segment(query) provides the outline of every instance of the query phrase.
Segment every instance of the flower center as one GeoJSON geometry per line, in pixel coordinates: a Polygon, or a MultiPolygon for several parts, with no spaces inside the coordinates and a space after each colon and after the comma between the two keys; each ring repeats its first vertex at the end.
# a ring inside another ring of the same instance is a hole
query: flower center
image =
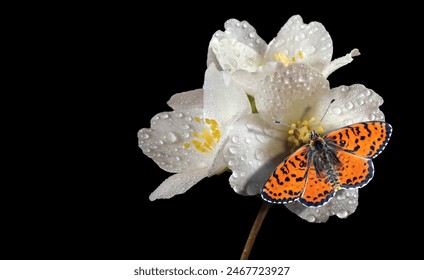
{"type": "Polygon", "coordinates": [[[320,123],[312,117],[309,121],[307,120],[299,121],[291,123],[291,129],[288,131],[289,135],[288,139],[287,139],[290,151],[291,153],[300,146],[306,144],[310,143],[310,135],[313,130],[320,134],[324,133],[324,130],[320,123]]]}
{"type": "Polygon", "coordinates": [[[204,125],[202,129],[198,132],[193,132],[194,139],[192,139],[190,143],[187,142],[183,144],[183,148],[188,148],[192,146],[200,152],[209,152],[213,151],[220,139],[221,135],[221,131],[219,130],[219,126],[216,120],[207,118],[203,119],[196,116],[193,120],[204,125]]]}
{"type": "Polygon", "coordinates": [[[289,57],[283,52],[277,53],[279,54],[274,54],[274,59],[277,61],[283,63],[286,68],[289,64],[297,62],[297,59],[298,59],[301,60],[304,58],[302,51],[298,51],[297,53],[297,57],[296,59],[296,56],[290,57],[289,57]]]}

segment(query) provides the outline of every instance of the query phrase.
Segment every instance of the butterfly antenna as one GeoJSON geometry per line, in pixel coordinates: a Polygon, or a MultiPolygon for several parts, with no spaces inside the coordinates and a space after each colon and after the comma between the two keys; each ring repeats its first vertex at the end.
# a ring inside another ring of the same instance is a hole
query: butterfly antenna
{"type": "Polygon", "coordinates": [[[273,124],[281,125],[291,128],[292,128],[292,126],[282,122],[276,120],[272,121],[275,123],[273,124]]]}
{"type": "Polygon", "coordinates": [[[332,99],[327,107],[325,112],[320,121],[319,124],[321,124],[325,116],[326,116],[331,105],[335,100],[336,99],[332,99]]]}

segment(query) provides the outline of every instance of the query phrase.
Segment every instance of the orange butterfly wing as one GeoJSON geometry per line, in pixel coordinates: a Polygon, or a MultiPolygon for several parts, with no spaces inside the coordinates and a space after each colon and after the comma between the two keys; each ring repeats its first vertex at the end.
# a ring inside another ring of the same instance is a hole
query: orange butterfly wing
{"type": "Polygon", "coordinates": [[[372,158],[377,156],[386,146],[390,138],[392,131],[391,125],[387,123],[379,121],[370,121],[368,122],[356,123],[326,134],[323,138],[329,139],[344,150],[361,157],[372,158]]]}
{"type": "Polygon", "coordinates": [[[340,167],[338,171],[338,179],[341,188],[357,188],[365,186],[373,177],[374,173],[374,169],[373,164],[371,159],[360,157],[350,153],[340,150],[337,154],[338,158],[341,163],[340,167]]]}
{"type": "Polygon", "coordinates": [[[319,177],[313,165],[308,169],[307,180],[306,185],[303,193],[299,199],[299,201],[306,206],[320,206],[324,204],[330,200],[335,194],[335,190],[333,185],[330,180],[326,177],[319,177]]]}
{"type": "Polygon", "coordinates": [[[264,200],[273,203],[278,203],[278,204],[290,202],[296,200],[301,196],[305,186],[307,174],[308,164],[307,156],[308,146],[306,145],[297,150],[282,162],[274,171],[264,186],[261,195],[264,200]]]}

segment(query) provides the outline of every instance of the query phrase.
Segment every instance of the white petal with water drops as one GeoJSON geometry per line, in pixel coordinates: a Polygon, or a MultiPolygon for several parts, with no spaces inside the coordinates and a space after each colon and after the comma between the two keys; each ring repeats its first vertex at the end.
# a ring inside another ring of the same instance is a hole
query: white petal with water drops
{"type": "Polygon", "coordinates": [[[221,127],[226,127],[237,117],[251,112],[251,106],[247,96],[239,86],[232,81],[230,74],[218,70],[213,63],[208,68],[205,74],[204,91],[204,116],[216,120],[221,127]]]}
{"type": "Polygon", "coordinates": [[[344,189],[337,192],[335,196],[328,203],[321,207],[307,207],[298,202],[286,204],[286,207],[291,211],[296,214],[300,217],[310,222],[318,223],[322,223],[327,221],[329,217],[335,215],[341,218],[346,218],[355,211],[358,205],[358,189],[354,189],[346,190],[344,189]]]}
{"type": "Polygon", "coordinates": [[[333,46],[331,38],[329,34],[321,23],[317,22],[312,22],[308,24],[303,23],[303,19],[298,15],[296,15],[291,17],[278,33],[276,37],[269,44],[266,54],[266,60],[270,61],[274,60],[274,55],[283,52],[291,61],[291,58],[295,58],[297,62],[307,63],[321,72],[330,63],[333,51],[333,46]],[[299,50],[301,54],[299,58],[299,50]]]}
{"type": "Polygon", "coordinates": [[[327,132],[351,124],[366,121],[376,120],[381,121],[385,120],[383,112],[379,108],[383,103],[383,98],[373,91],[360,84],[356,84],[349,86],[341,86],[330,90],[331,98],[327,98],[327,100],[333,98],[336,100],[331,105],[330,109],[325,117],[323,123],[327,132]]]}
{"type": "Polygon", "coordinates": [[[225,31],[217,31],[211,39],[208,51],[208,65],[218,62],[221,69],[230,72],[241,69],[249,71],[256,71],[257,67],[261,65],[267,45],[257,34],[255,29],[246,21],[241,22],[235,19],[230,19],[225,24],[225,31]]]}
{"type": "Polygon", "coordinates": [[[203,89],[195,89],[197,90],[193,90],[180,93],[174,94],[167,103],[173,110],[185,111],[193,109],[199,109],[203,108],[203,89]]]}
{"type": "Polygon", "coordinates": [[[201,180],[207,176],[207,168],[203,169],[194,170],[182,173],[175,174],[166,179],[148,198],[152,201],[158,199],[166,199],[171,198],[176,195],[184,193],[201,180]]]}
{"type": "Polygon", "coordinates": [[[235,192],[242,195],[257,195],[279,162],[283,160],[281,156],[284,151],[284,144],[282,140],[284,138],[284,133],[280,131],[271,129],[265,130],[264,128],[271,125],[267,123],[256,114],[245,116],[234,124],[230,133],[229,139],[237,140],[228,142],[224,150],[224,158],[229,167],[233,172],[229,180],[231,185],[235,192]],[[261,137],[256,137],[261,134],[261,137]]]}
{"type": "Polygon", "coordinates": [[[153,117],[151,123],[151,128],[143,128],[138,132],[139,146],[147,156],[151,158],[163,169],[169,172],[183,172],[197,168],[205,168],[209,166],[212,161],[213,153],[201,153],[192,147],[185,148],[184,145],[186,143],[190,144],[192,139],[194,138],[193,133],[201,131],[203,124],[195,121],[193,119],[202,115],[202,110],[193,110],[189,112],[172,112],[160,113],[153,117]]]}
{"type": "MultiPolygon", "coordinates": [[[[257,111],[270,122],[274,120],[282,122],[289,123],[305,118],[316,117],[314,111],[317,107],[317,104],[325,103],[322,96],[329,97],[330,90],[328,81],[323,77],[321,73],[305,64],[292,64],[286,67],[280,63],[268,63],[259,73],[258,91],[255,96],[257,111]],[[313,110],[306,111],[309,107],[313,110]]],[[[325,112],[317,112],[321,115],[325,112]]]]}

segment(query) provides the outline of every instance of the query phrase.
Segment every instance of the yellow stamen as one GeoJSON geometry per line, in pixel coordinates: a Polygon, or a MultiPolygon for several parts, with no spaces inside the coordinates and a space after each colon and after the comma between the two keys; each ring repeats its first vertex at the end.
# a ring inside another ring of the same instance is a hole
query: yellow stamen
{"type": "Polygon", "coordinates": [[[298,57],[302,60],[304,58],[303,53],[302,51],[298,51],[298,57]]]}
{"type": "Polygon", "coordinates": [[[288,132],[289,135],[287,140],[291,153],[300,146],[306,144],[310,143],[310,136],[313,129],[318,133],[322,135],[324,132],[324,130],[320,123],[317,122],[314,117],[313,117],[308,120],[299,120],[291,124],[291,128],[288,132]]]}
{"type": "Polygon", "coordinates": [[[221,132],[217,121],[213,119],[209,119],[207,118],[203,119],[199,117],[193,117],[194,121],[198,123],[203,123],[204,125],[200,131],[194,132],[192,134],[193,138],[190,143],[184,143],[183,146],[184,148],[188,148],[192,145],[198,152],[212,152],[215,148],[221,137],[221,132]]]}
{"type": "MultiPolygon", "coordinates": [[[[274,59],[279,62],[280,62],[285,66],[287,67],[290,64],[295,63],[298,61],[296,57],[295,56],[289,57],[283,52],[279,52],[278,54],[274,54],[274,59]]],[[[298,51],[297,54],[297,58],[298,56],[299,60],[303,60],[304,56],[302,51],[298,51]]]]}

